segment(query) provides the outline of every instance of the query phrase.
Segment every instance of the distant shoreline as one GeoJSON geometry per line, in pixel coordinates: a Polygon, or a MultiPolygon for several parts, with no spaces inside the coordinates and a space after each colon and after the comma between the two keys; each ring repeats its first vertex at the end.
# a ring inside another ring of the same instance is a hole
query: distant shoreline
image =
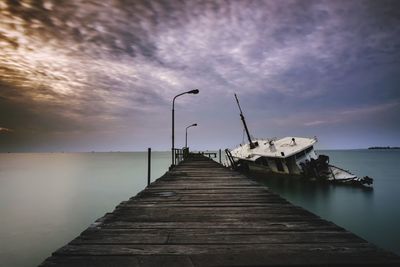
{"type": "Polygon", "coordinates": [[[370,147],[367,149],[372,149],[370,150],[375,149],[387,149],[385,150],[390,149],[400,149],[400,147],[392,147],[388,146],[384,147],[377,146],[375,147],[370,147]]]}

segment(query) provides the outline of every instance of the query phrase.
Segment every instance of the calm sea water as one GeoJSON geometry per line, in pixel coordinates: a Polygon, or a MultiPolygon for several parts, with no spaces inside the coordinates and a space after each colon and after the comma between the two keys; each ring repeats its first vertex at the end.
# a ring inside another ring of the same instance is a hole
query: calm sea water
{"type": "MultiPolygon", "coordinates": [[[[147,180],[147,152],[133,153],[87,153],[55,154],[51,153],[35,154],[0,154],[0,266],[36,266],[54,251],[77,236],[98,218],[113,210],[118,203],[129,198],[145,188],[147,180]]],[[[397,227],[400,223],[400,210],[397,205],[400,201],[400,151],[388,150],[379,151],[373,150],[349,150],[345,151],[320,151],[331,157],[331,162],[352,171],[359,176],[369,175],[375,179],[374,190],[370,191],[341,186],[323,185],[283,179],[261,178],[261,181],[293,203],[303,207],[341,226],[382,247],[400,254],[400,232],[397,227]]],[[[170,152],[152,152],[152,178],[158,178],[166,171],[170,163],[170,152]]]]}
{"type": "Polygon", "coordinates": [[[400,210],[399,206],[400,200],[400,150],[325,150],[317,153],[328,155],[332,164],[348,170],[360,177],[368,175],[374,179],[373,190],[364,190],[360,188],[341,185],[318,184],[311,182],[305,182],[301,180],[283,179],[276,177],[267,178],[259,175],[253,177],[263,183],[289,201],[345,228],[367,240],[381,247],[400,255],[400,210]]]}
{"type": "MultiPolygon", "coordinates": [[[[54,251],[64,245],[78,235],[98,218],[113,210],[116,205],[143,190],[147,183],[147,151],[136,153],[96,153],[46,154],[0,154],[0,266],[8,267],[37,266],[54,251]]],[[[170,152],[152,152],[152,177],[158,178],[166,171],[170,163],[170,152]]]]}

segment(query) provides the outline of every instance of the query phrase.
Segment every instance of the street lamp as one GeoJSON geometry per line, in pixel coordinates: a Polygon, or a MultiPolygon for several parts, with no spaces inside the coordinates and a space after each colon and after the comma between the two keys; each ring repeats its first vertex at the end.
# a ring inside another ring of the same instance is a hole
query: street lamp
{"type": "Polygon", "coordinates": [[[194,89],[186,92],[181,93],[177,95],[173,98],[172,107],[172,146],[171,150],[172,154],[172,159],[171,167],[175,166],[174,165],[174,107],[175,99],[180,96],[186,94],[198,94],[199,92],[199,90],[198,89],[194,89]]]}
{"type": "Polygon", "coordinates": [[[188,147],[187,144],[187,132],[188,128],[192,127],[197,126],[197,123],[195,123],[191,125],[186,127],[185,143],[185,145],[186,149],[188,147]]]}

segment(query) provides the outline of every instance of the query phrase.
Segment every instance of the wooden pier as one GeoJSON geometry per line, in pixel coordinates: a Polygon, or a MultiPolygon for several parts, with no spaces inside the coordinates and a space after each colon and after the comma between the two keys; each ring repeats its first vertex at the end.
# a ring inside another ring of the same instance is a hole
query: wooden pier
{"type": "Polygon", "coordinates": [[[219,164],[203,156],[197,156],[181,163],[130,200],[123,202],[112,212],[99,219],[79,236],[43,262],[41,266],[158,266],[340,266],[354,265],[365,266],[400,266],[400,257],[380,249],[346,230],[288,202],[262,185],[238,173],[225,168],[219,164]]]}

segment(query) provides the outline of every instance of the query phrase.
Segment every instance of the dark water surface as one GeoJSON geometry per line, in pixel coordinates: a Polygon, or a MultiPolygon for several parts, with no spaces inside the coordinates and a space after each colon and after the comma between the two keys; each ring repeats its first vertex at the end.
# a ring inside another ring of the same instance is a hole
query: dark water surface
{"type": "MultiPolygon", "coordinates": [[[[86,153],[0,154],[0,266],[36,266],[54,251],[73,239],[98,218],[113,210],[116,205],[134,195],[145,188],[147,180],[147,155],[144,151],[131,153],[86,153]]],[[[346,151],[320,151],[330,156],[332,162],[361,176],[368,175],[375,179],[374,191],[367,191],[357,188],[309,183],[284,179],[260,179],[274,191],[295,204],[303,207],[345,228],[382,247],[400,254],[400,210],[397,206],[400,202],[400,151],[388,150],[379,151],[373,150],[348,150],[346,151]]],[[[157,178],[164,174],[170,163],[170,152],[152,152],[152,177],[157,178]]]]}
{"type": "Polygon", "coordinates": [[[344,168],[361,177],[368,175],[374,179],[373,190],[364,190],[360,188],[341,185],[320,184],[313,182],[306,182],[300,179],[284,179],[277,177],[266,178],[256,174],[255,178],[266,185],[272,190],[294,204],[302,207],[348,230],[377,245],[400,255],[400,174],[400,150],[325,150],[317,153],[328,155],[332,164],[344,168]]]}

